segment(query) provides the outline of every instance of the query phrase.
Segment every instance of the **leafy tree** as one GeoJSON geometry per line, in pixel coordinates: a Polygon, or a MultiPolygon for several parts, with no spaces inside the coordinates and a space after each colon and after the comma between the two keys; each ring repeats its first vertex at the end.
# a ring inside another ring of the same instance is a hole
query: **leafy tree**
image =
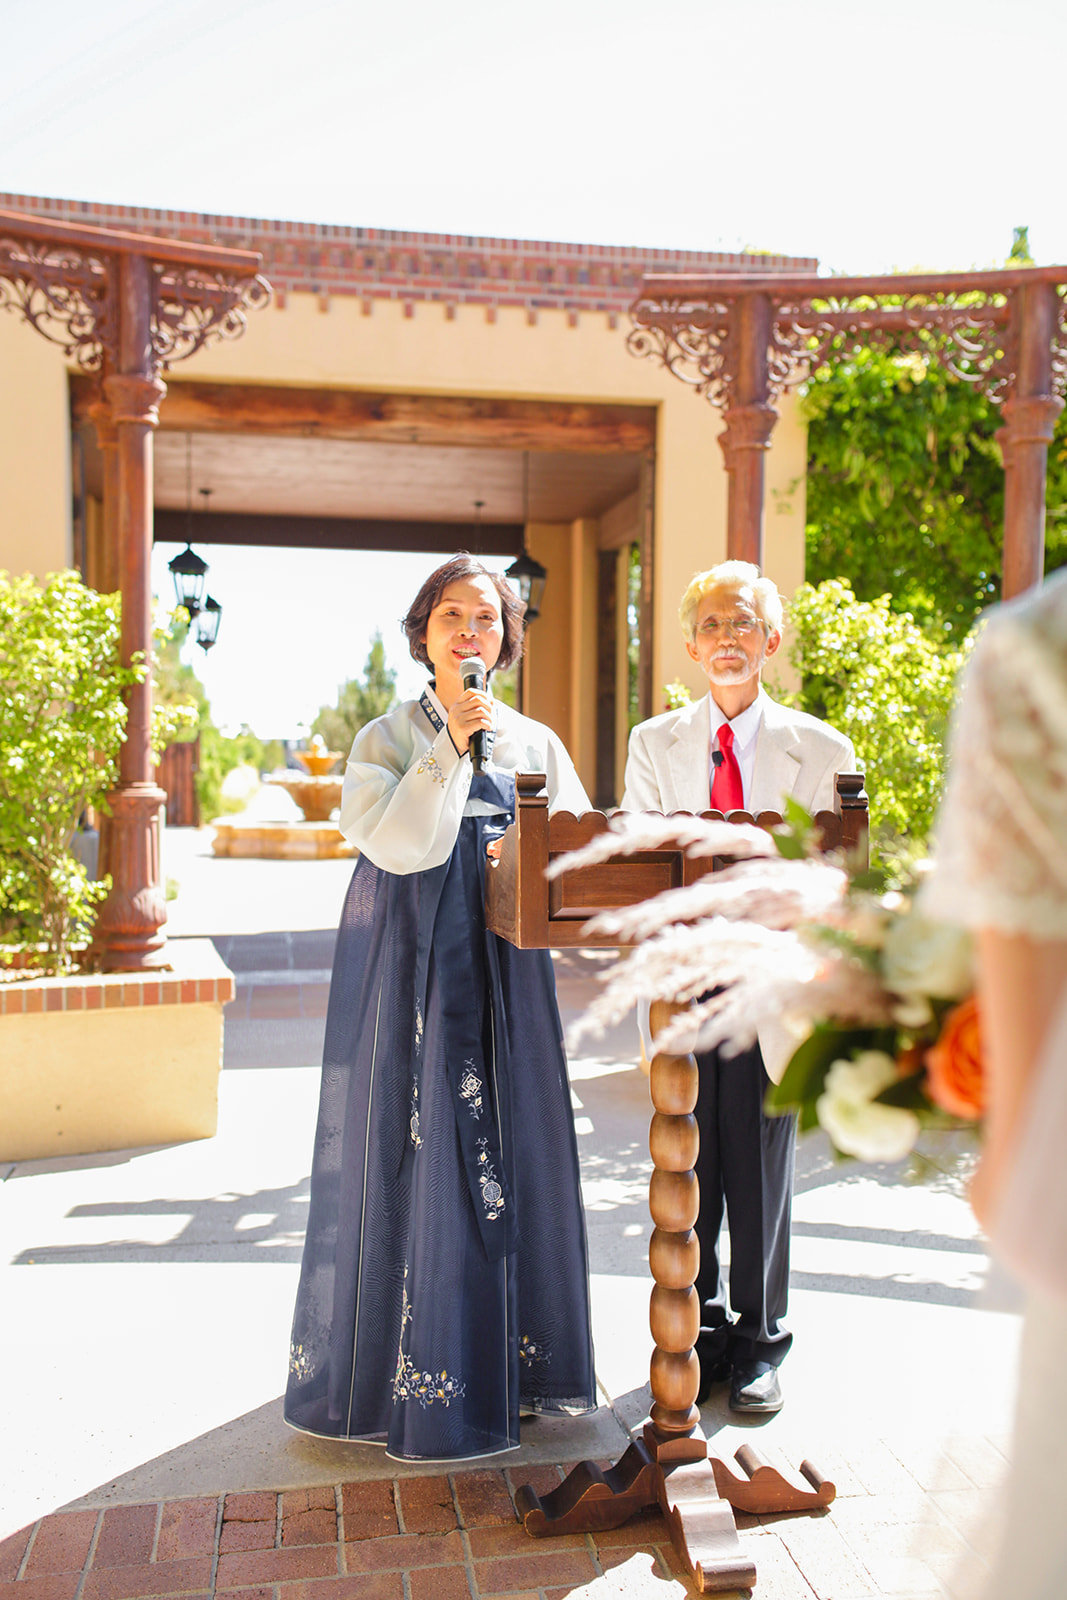
{"type": "Polygon", "coordinates": [[[328,748],[347,755],[356,734],[366,724],[389,711],[396,702],[396,671],[387,668],[384,646],[380,633],[375,633],[368,656],[363,679],[352,679],[340,686],[336,706],[322,706],[311,724],[311,731],[324,739],[328,748]]]}
{"type": "MultiPolygon", "coordinates": [[[[961,642],[981,609],[1001,593],[1003,473],[995,435],[1002,422],[997,408],[970,384],[950,376],[935,358],[869,348],[823,367],[811,378],[803,407],[809,423],[807,498],[807,575],[812,584],[843,576],[865,602],[889,593],[892,607],[961,642]]],[[[1067,563],[1067,416],[1061,416],[1048,457],[1046,569],[1067,563]]]]}
{"type": "Polygon", "coordinates": [[[166,626],[156,628],[154,634],[154,696],[156,704],[193,709],[196,713],[175,733],[176,742],[189,742],[197,737],[202,722],[210,717],[210,709],[206,691],[192,667],[181,660],[181,652],[188,638],[191,620],[183,607],[178,607],[171,615],[166,626]]]}
{"type": "Polygon", "coordinates": [[[199,739],[198,767],[195,780],[202,821],[208,822],[220,815],[240,809],[242,802],[223,796],[222,787],[226,775],[239,765],[252,765],[262,772],[284,764],[284,750],[277,739],[265,745],[247,725],[235,735],[224,735],[213,722],[207,692],[192,667],[180,659],[189,631],[189,617],[181,606],[172,615],[166,628],[156,630],[154,675],[157,704],[192,710],[193,715],[175,734],[178,743],[199,739]]]}
{"type": "Polygon", "coordinates": [[[199,760],[195,781],[202,822],[207,823],[222,815],[242,810],[245,802],[223,794],[223,783],[227,775],[238,766],[252,766],[262,773],[284,764],[284,754],[279,741],[272,741],[266,746],[250,728],[245,726],[235,735],[224,735],[212,722],[209,711],[201,716],[199,760]]]}
{"type": "Polygon", "coordinates": [[[1008,260],[1008,265],[1034,265],[1034,259],[1031,254],[1030,250],[1027,226],[1013,228],[1013,241],[1008,260]]]}
{"type": "Polygon", "coordinates": [[[869,601],[858,600],[846,583],[837,579],[800,587],[789,609],[788,656],[801,675],[803,686],[795,695],[775,689],[777,697],[825,720],[851,739],[867,775],[870,795],[872,854],[884,857],[913,857],[920,854],[934,816],[943,781],[944,739],[956,678],[967,651],[935,639],[908,614],[895,610],[888,594],[869,601]]]}

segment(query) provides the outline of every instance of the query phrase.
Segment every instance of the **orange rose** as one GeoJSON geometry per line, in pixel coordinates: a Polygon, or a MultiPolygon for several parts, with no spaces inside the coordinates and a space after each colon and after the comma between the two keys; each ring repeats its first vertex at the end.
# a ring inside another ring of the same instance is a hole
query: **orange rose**
{"type": "Polygon", "coordinates": [[[926,1052],[927,1087],[931,1100],[941,1109],[961,1118],[977,1120],[985,1110],[985,1077],[979,1011],[973,995],[946,1014],[939,1040],[926,1052]]]}

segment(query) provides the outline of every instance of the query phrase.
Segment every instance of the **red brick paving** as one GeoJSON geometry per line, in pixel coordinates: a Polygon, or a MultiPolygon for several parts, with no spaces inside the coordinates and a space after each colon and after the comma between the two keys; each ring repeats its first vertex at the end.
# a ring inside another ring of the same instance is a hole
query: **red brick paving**
{"type": "MultiPolygon", "coordinates": [[[[601,1576],[634,1565],[620,1592],[648,1597],[650,1578],[659,1600],[681,1600],[691,1594],[659,1511],[649,1509],[618,1529],[535,1540],[526,1534],[514,1511],[513,1494],[520,1482],[531,1482],[542,1494],[562,1480],[563,1466],[546,1466],[325,1485],[308,1489],[229,1494],[56,1513],[0,1542],[0,1600],[553,1600],[564,1600],[601,1576]]],[[[900,1594],[871,1558],[870,1529],[892,1525],[900,1537],[900,1556],[907,1550],[914,1516],[899,1515],[901,1497],[884,1506],[860,1484],[830,1515],[738,1519],[743,1549],[758,1567],[757,1600],[806,1600],[900,1594]]],[[[915,1482],[911,1498],[927,1520],[945,1521],[915,1482]]],[[[919,1570],[921,1563],[912,1557],[884,1573],[919,1570]]],[[[888,1477],[884,1457],[865,1466],[888,1477]]]]}
{"type": "Polygon", "coordinates": [[[545,1493],[563,1480],[564,1466],[540,1466],[322,1486],[308,1489],[228,1494],[52,1514],[0,1544],[0,1600],[237,1600],[490,1600],[546,1600],[565,1596],[640,1554],[651,1562],[663,1600],[681,1600],[690,1590],[679,1580],[664,1521],[655,1510],[633,1520],[628,1527],[595,1535],[573,1534],[536,1542],[527,1536],[515,1513],[512,1494],[521,1481],[545,1493]]]}
{"type": "MultiPolygon", "coordinates": [[[[395,1535],[399,1530],[397,1515],[395,1490],[399,1487],[388,1480],[362,1483],[349,1483],[342,1486],[341,1497],[345,1540],[373,1539],[395,1535]]],[[[407,1531],[422,1531],[416,1528],[407,1531]]]]}
{"type": "Polygon", "coordinates": [[[213,1554],[216,1542],[219,1509],[217,1500],[208,1498],[164,1502],[157,1546],[156,1560],[167,1561],[188,1557],[213,1554]]]}
{"type": "Polygon", "coordinates": [[[454,1564],[466,1560],[462,1536],[458,1530],[445,1534],[407,1535],[375,1540],[365,1540],[344,1544],[345,1571],[360,1572],[375,1570],[408,1570],[421,1567],[454,1564]]]}
{"type": "Polygon", "coordinates": [[[30,1539],[31,1529],[25,1529],[20,1532],[0,1542],[0,1581],[14,1581],[21,1565],[30,1539]]]}
{"type": "Polygon", "coordinates": [[[81,1570],[86,1561],[98,1518],[98,1512],[87,1511],[70,1513],[64,1516],[48,1518],[39,1526],[25,1566],[25,1577],[34,1578],[47,1574],[76,1572],[81,1570]]]}
{"type": "Polygon", "coordinates": [[[74,1600],[80,1580],[79,1573],[25,1579],[20,1582],[0,1582],[0,1600],[74,1600]]]}
{"type": "MultiPolygon", "coordinates": [[[[409,1533],[447,1532],[458,1526],[458,1517],[449,1480],[445,1475],[396,1481],[396,1493],[405,1531],[409,1533]]],[[[346,1506],[346,1534],[351,1536],[347,1515],[346,1506]]]]}
{"type": "Polygon", "coordinates": [[[457,1475],[454,1480],[456,1499],[463,1525],[469,1528],[489,1524],[506,1525],[514,1521],[515,1513],[503,1472],[484,1470],[457,1475]]]}
{"type": "Polygon", "coordinates": [[[529,1481],[542,1493],[562,1481],[562,1467],[484,1470],[406,1479],[348,1483],[281,1492],[237,1493],[52,1514],[0,1544],[0,1600],[267,1600],[483,1600],[490,1594],[507,1595],[509,1600],[540,1600],[551,1593],[563,1596],[642,1550],[652,1558],[663,1582],[663,1600],[678,1600],[685,1587],[670,1580],[665,1527],[657,1513],[603,1538],[577,1534],[541,1541],[530,1540],[516,1517],[512,1496],[517,1483],[529,1481]]]}
{"type": "Polygon", "coordinates": [[[116,1506],[105,1510],[97,1539],[93,1562],[95,1570],[107,1567],[140,1566],[151,1561],[155,1539],[159,1508],[150,1504],[137,1506],[116,1506]]]}

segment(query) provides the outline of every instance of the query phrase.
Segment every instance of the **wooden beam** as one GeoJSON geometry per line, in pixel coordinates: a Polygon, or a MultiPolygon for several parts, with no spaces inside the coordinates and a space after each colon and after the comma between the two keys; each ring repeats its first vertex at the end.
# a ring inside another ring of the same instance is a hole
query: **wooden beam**
{"type": "Polygon", "coordinates": [[[400,551],[449,554],[459,549],[490,556],[520,555],[523,545],[522,524],[493,523],[474,526],[470,523],[415,521],[233,513],[204,513],[157,509],[154,518],[154,542],[255,547],[259,546],[351,550],[400,551]]]}
{"type": "MultiPolygon", "coordinates": [[[[432,395],[388,394],[349,390],[192,381],[170,381],[160,424],[164,430],[314,437],[384,442],[595,454],[638,453],[655,443],[655,407],[558,401],[535,401],[432,395]]],[[[76,374],[70,379],[75,418],[88,415],[93,381],[76,374]]]]}
{"type": "Polygon", "coordinates": [[[816,275],[770,272],[763,274],[686,274],[653,273],[644,275],[639,299],[676,299],[699,302],[749,294],[765,294],[777,297],[790,295],[838,300],[859,295],[882,295],[901,296],[964,293],[977,289],[997,293],[1029,283],[1067,283],[1067,265],[1052,265],[944,273],[888,274],[859,277],[829,277],[816,275]]]}
{"type": "Polygon", "coordinates": [[[7,236],[47,241],[57,246],[68,245],[99,253],[149,257],[156,261],[204,266],[217,271],[230,270],[255,274],[263,264],[261,252],[198,244],[191,241],[78,224],[19,211],[0,210],[0,231],[7,236]]]}

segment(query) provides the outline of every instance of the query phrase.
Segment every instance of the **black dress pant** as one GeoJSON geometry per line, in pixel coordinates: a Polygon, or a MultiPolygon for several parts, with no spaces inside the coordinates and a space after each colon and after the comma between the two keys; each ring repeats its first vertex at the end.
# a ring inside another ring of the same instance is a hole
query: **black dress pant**
{"type": "Polygon", "coordinates": [[[700,1353],[711,1362],[725,1355],[734,1363],[765,1361],[777,1366],[787,1354],[793,1337],[782,1325],[788,1297],[790,1216],[794,1172],[795,1116],[768,1116],[762,1108],[768,1082],[759,1048],[755,1046],[732,1057],[716,1051],[698,1055],[699,1085],[696,1113],[701,1147],[696,1168],[701,1204],[696,1229],[700,1245],[700,1265],[696,1286],[701,1306],[700,1353]],[[728,1222],[730,1246],[729,1297],[718,1257],[724,1212],[728,1222]]]}

